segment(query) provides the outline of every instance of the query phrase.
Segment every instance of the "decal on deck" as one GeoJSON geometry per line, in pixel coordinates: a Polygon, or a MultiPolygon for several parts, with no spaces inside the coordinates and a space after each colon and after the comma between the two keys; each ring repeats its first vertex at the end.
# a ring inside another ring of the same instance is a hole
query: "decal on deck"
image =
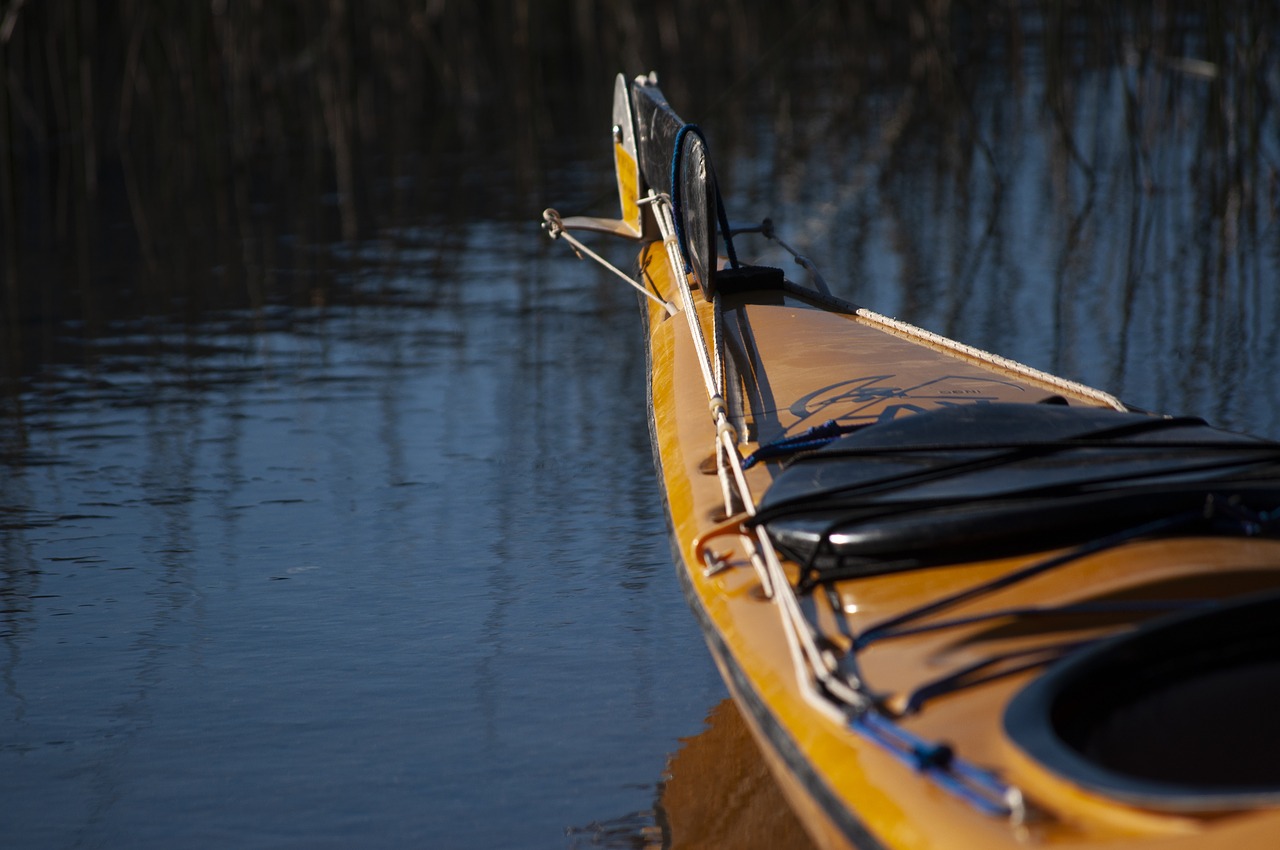
{"type": "Polygon", "coordinates": [[[937,377],[914,385],[905,386],[898,382],[899,376],[895,374],[881,374],[855,378],[831,384],[803,396],[790,405],[789,411],[801,421],[796,425],[806,427],[817,422],[835,420],[843,424],[869,424],[942,407],[963,404],[977,404],[1015,400],[1026,393],[1027,388],[1015,382],[969,375],[953,375],[937,377]]]}

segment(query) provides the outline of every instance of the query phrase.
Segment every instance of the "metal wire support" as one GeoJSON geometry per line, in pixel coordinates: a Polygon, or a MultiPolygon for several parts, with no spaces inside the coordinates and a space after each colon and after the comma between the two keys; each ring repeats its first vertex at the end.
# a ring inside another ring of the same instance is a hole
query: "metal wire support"
{"type": "Polygon", "coordinates": [[[677,311],[674,305],[662,299],[642,286],[625,273],[595,252],[567,231],[559,214],[555,209],[547,208],[543,214],[543,228],[553,240],[564,239],[579,258],[590,258],[637,290],[646,297],[663,306],[669,316],[674,316],[677,311]]]}

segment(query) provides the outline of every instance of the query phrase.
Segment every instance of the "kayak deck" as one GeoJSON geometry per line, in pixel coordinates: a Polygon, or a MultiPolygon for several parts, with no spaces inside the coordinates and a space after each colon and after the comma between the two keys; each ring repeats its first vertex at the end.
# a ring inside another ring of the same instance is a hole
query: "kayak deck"
{"type": "MultiPolygon", "coordinates": [[[[672,317],[650,301],[648,315],[652,432],[683,583],[716,659],[791,801],[822,845],[993,847],[1029,840],[1070,844],[1142,837],[1159,846],[1226,846],[1276,827],[1274,812],[1235,815],[1238,826],[1206,832],[1211,819],[1143,810],[1090,795],[1044,770],[1012,746],[1000,723],[1006,703],[1043,668],[1037,661],[1131,625],[1143,616],[1091,613],[1035,618],[1002,617],[999,612],[1139,597],[1169,600],[1223,597],[1280,588],[1280,544],[1268,539],[1180,538],[1130,541],[947,609],[946,618],[972,618],[972,625],[923,630],[850,651],[856,637],[906,610],[989,583],[1057,554],[1042,552],[825,583],[802,597],[806,618],[823,641],[877,697],[909,740],[932,742],[1025,795],[1032,814],[1012,828],[1007,818],[975,816],[973,801],[941,786],[893,748],[877,745],[874,734],[855,734],[847,718],[816,711],[804,690],[778,609],[767,599],[735,520],[726,521],[724,491],[713,466],[716,444],[693,343],[681,317],[672,317]],[[924,688],[928,705],[911,705],[924,688]]],[[[961,404],[1062,404],[1111,408],[1108,398],[968,350],[938,345],[818,296],[790,289],[719,295],[728,405],[746,457],[765,445],[829,421],[850,425],[877,423],[961,404]]],[[[663,299],[675,298],[660,243],[652,243],[641,252],[642,279],[663,299]]],[[[766,491],[784,464],[764,461],[746,470],[746,480],[756,496],[766,491]]],[[[698,301],[699,323],[708,339],[717,332],[713,305],[698,301]]],[[[792,581],[799,583],[798,567],[788,564],[792,581]]]]}

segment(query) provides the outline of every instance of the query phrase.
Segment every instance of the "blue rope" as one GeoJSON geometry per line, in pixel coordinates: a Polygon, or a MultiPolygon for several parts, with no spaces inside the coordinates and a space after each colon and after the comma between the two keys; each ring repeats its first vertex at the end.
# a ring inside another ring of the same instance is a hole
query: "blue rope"
{"type": "Polygon", "coordinates": [[[743,468],[748,469],[761,461],[821,448],[839,437],[864,428],[867,424],[841,425],[835,420],[830,420],[791,437],[784,437],[761,446],[757,450],[746,457],[743,462],[743,468]]]}
{"type": "Polygon", "coordinates": [[[997,816],[1008,816],[1011,812],[1004,798],[1009,788],[991,773],[964,761],[945,743],[928,741],[911,733],[873,709],[860,715],[852,721],[852,728],[883,748],[918,772],[929,777],[941,787],[988,815],[997,816]]]}
{"type": "MultiPolygon", "coordinates": [[[[683,141],[686,134],[693,132],[702,142],[710,160],[709,146],[703,133],[697,125],[687,122],[679,128],[675,138],[670,169],[671,198],[678,246],[685,261],[687,273],[689,266],[689,252],[682,222],[682,202],[679,178],[679,169],[682,158],[683,141]]],[[[724,241],[726,250],[731,266],[736,269],[740,266],[733,243],[726,212],[717,180],[714,187],[718,226],[724,241]]]]}

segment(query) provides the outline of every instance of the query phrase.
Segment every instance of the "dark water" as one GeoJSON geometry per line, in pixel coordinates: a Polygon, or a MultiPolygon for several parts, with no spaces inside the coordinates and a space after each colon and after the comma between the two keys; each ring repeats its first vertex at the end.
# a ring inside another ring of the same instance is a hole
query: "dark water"
{"type": "MultiPolygon", "coordinates": [[[[171,345],[199,345],[200,354],[138,355],[165,338],[103,340],[101,372],[45,381],[21,418],[26,434],[3,484],[5,597],[3,831],[25,846],[542,846],[563,844],[563,828],[649,805],[667,753],[721,694],[672,579],[638,400],[643,398],[632,330],[635,308],[623,293],[582,304],[583,273],[521,284],[532,248],[498,229],[475,226],[483,250],[459,259],[462,274],[485,283],[459,288],[432,305],[361,306],[246,334],[231,316],[171,345]]],[[[433,283],[411,272],[394,285],[427,291],[433,283]]]]}
{"type": "MultiPolygon", "coordinates": [[[[23,10],[0,40],[10,84],[3,108],[4,339],[0,434],[0,845],[19,847],[714,847],[700,828],[760,781],[759,763],[740,733],[725,735],[724,692],[676,586],[649,454],[637,309],[629,291],[539,235],[540,209],[609,214],[608,103],[612,72],[657,67],[675,107],[706,130],[735,220],[772,216],[786,238],[815,259],[833,289],[865,305],[1117,393],[1132,403],[1279,438],[1280,80],[1277,13],[1245,4],[1059,6],[821,5],[726,19],[692,2],[662,13],[494,3],[425,13],[391,2],[309,16],[201,12],[23,10]],[[698,50],[694,19],[715,30],[715,54],[698,50]]],[[[767,246],[740,240],[740,252],[783,264],[767,246]]],[[[762,835],[795,835],[782,812],[762,835]]]]}

